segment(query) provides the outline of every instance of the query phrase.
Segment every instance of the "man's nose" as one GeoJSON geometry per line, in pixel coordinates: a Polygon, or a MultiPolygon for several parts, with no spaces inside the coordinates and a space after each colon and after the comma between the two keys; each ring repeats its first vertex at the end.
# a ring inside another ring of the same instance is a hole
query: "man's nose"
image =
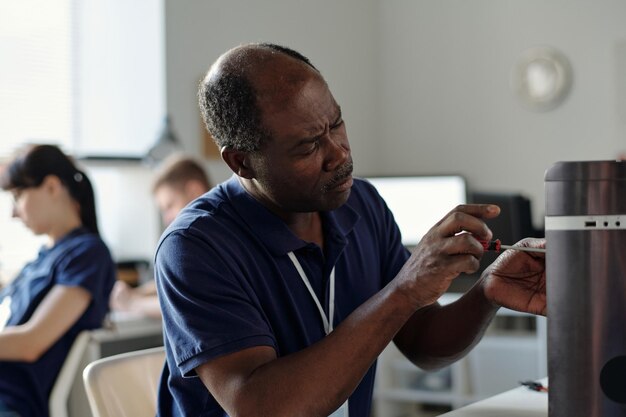
{"type": "Polygon", "coordinates": [[[327,171],[333,171],[338,167],[344,165],[349,160],[350,154],[350,148],[348,144],[347,138],[339,135],[335,137],[331,134],[326,134],[323,139],[325,143],[325,147],[327,150],[326,155],[326,159],[324,163],[324,169],[327,171]]]}

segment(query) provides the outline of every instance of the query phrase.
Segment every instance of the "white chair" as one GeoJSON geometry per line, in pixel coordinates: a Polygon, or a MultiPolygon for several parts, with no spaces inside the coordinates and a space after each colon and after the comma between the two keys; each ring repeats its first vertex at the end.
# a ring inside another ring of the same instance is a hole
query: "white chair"
{"type": "Polygon", "coordinates": [[[50,417],[68,417],[68,400],[75,380],[82,371],[80,366],[89,342],[91,333],[90,331],[82,331],[76,338],[71,347],[52,388],[50,395],[48,404],[50,417]]]}
{"type": "Polygon", "coordinates": [[[91,410],[94,417],[154,417],[156,413],[157,389],[160,376],[165,360],[165,354],[164,347],[159,347],[120,354],[97,360],[89,364],[83,372],[83,378],[91,410]]]}

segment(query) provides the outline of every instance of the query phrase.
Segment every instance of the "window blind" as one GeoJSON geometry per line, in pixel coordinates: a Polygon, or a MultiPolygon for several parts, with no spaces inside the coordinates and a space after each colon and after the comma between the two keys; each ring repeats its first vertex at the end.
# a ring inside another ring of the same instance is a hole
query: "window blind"
{"type": "Polygon", "coordinates": [[[2,60],[0,67],[0,159],[6,159],[17,147],[26,142],[42,142],[59,144],[62,148],[69,148],[73,139],[72,128],[73,62],[72,43],[73,29],[71,0],[25,0],[15,1],[1,0],[0,5],[0,56],[2,60]]]}

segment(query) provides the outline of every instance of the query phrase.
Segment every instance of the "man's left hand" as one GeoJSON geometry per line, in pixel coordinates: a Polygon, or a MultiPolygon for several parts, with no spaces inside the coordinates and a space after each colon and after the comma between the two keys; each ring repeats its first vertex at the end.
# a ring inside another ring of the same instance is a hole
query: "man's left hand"
{"type": "MultiPolygon", "coordinates": [[[[535,314],[546,315],[547,309],[546,298],[545,253],[525,252],[514,250],[507,250],[492,263],[483,273],[482,284],[485,295],[494,304],[515,310],[535,314]]],[[[545,248],[545,240],[528,238],[519,242],[514,246],[522,246],[538,248],[545,248]]]]}

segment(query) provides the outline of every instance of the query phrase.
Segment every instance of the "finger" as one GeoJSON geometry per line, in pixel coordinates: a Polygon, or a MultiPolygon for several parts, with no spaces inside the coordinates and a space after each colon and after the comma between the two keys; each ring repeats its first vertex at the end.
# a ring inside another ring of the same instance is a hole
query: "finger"
{"type": "Polygon", "coordinates": [[[450,236],[454,236],[464,232],[473,234],[477,239],[488,240],[492,239],[492,233],[488,227],[482,219],[474,216],[463,211],[457,211],[453,210],[438,224],[437,228],[440,235],[445,237],[450,236]]]}
{"type": "Polygon", "coordinates": [[[421,275],[429,276],[433,282],[452,279],[463,273],[467,273],[469,274],[475,272],[480,266],[479,261],[476,257],[470,254],[462,254],[446,255],[445,253],[441,253],[438,257],[429,260],[421,269],[421,275]]]}
{"type": "Polygon", "coordinates": [[[468,233],[462,233],[456,235],[448,240],[452,254],[468,254],[473,256],[479,259],[483,256],[485,249],[481,242],[476,238],[474,234],[468,233]]]}
{"type": "MultiPolygon", "coordinates": [[[[531,238],[524,238],[513,245],[513,246],[526,247],[532,248],[545,249],[546,245],[545,239],[531,238]]],[[[534,258],[545,258],[545,253],[537,252],[523,252],[534,258]]]]}
{"type": "Polygon", "coordinates": [[[449,214],[455,212],[462,212],[470,215],[477,218],[488,219],[496,217],[500,214],[500,210],[499,206],[492,204],[462,204],[455,207],[449,214]]]}
{"type": "Polygon", "coordinates": [[[442,239],[441,244],[441,252],[447,256],[460,255],[471,255],[479,259],[481,258],[484,252],[484,247],[478,239],[471,233],[463,233],[442,239]]]}
{"type": "Polygon", "coordinates": [[[448,258],[448,264],[447,268],[449,272],[455,276],[457,276],[462,273],[471,274],[475,272],[479,269],[480,265],[479,258],[471,254],[457,254],[455,255],[450,255],[448,258]]]}
{"type": "Polygon", "coordinates": [[[440,274],[448,276],[452,275],[456,276],[460,273],[474,273],[479,267],[479,262],[484,252],[482,245],[470,234],[463,234],[443,239],[440,243],[437,251],[440,255],[434,264],[440,274]]]}
{"type": "Polygon", "coordinates": [[[542,238],[524,238],[516,243],[515,246],[519,246],[537,248],[544,248],[545,250],[546,244],[546,240],[542,238]]]}

